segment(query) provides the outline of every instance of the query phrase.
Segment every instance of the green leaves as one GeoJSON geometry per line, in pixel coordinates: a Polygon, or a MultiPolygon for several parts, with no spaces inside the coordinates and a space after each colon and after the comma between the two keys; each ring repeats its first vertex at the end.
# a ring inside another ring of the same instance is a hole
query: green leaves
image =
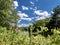
{"type": "Polygon", "coordinates": [[[4,27],[5,28],[0,27],[0,45],[29,45],[29,40],[30,40],[27,36],[26,31],[25,34],[22,35],[20,30],[18,30],[18,32],[13,31],[15,30],[8,30],[4,27]]]}
{"type": "Polygon", "coordinates": [[[52,29],[57,28],[55,29],[60,28],[60,6],[57,6],[57,7],[53,9],[54,14],[53,12],[51,19],[46,25],[47,28],[48,26],[48,29],[52,29]]]}
{"type": "MultiPolygon", "coordinates": [[[[60,35],[58,34],[58,30],[54,29],[51,29],[55,31],[53,31],[54,33],[52,36],[48,35],[48,37],[44,37],[44,36],[40,34],[41,35],[33,36],[32,34],[31,39],[29,39],[31,38],[26,36],[28,35],[26,31],[25,30],[24,34],[21,34],[22,31],[18,30],[18,32],[16,32],[13,30],[8,30],[4,27],[5,28],[0,27],[0,45],[29,45],[31,40],[31,45],[60,45],[60,35]]],[[[42,28],[45,29],[47,28],[42,28]]]]}
{"type": "Polygon", "coordinates": [[[0,3],[0,26],[9,28],[10,25],[12,27],[13,26],[12,23],[16,26],[18,21],[19,17],[17,14],[17,10],[15,8],[14,10],[12,9],[13,5],[12,7],[13,1],[14,0],[1,0],[0,3]]]}

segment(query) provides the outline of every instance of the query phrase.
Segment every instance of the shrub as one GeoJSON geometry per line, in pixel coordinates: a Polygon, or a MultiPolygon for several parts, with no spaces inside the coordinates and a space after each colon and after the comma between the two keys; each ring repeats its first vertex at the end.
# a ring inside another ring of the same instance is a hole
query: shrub
{"type": "Polygon", "coordinates": [[[40,34],[36,36],[33,36],[32,34],[31,38],[27,36],[27,33],[25,31],[24,34],[21,34],[22,31],[18,30],[16,33],[14,30],[8,30],[4,27],[5,28],[0,27],[0,45],[60,45],[60,35],[57,33],[60,32],[54,29],[52,29],[53,31],[51,32],[55,33],[51,36],[49,34],[48,37],[44,37],[44,36],[40,34]],[[32,40],[30,40],[30,39],[31,39],[32,40]],[[30,42],[31,41],[31,44],[30,42]]]}
{"type": "Polygon", "coordinates": [[[0,45],[29,45],[29,38],[25,35],[28,35],[26,33],[22,35],[20,30],[17,32],[16,32],[12,30],[8,30],[4,27],[5,28],[0,27],[0,45]]]}

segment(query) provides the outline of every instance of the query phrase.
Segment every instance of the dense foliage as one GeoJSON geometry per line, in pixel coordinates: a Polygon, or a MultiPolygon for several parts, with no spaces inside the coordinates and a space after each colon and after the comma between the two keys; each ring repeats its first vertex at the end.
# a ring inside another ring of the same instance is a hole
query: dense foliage
{"type": "Polygon", "coordinates": [[[57,28],[55,29],[60,28],[60,6],[57,6],[57,7],[53,9],[53,13],[51,19],[46,25],[46,28],[47,26],[49,30],[50,29],[57,28]]]}
{"type": "MultiPolygon", "coordinates": [[[[28,35],[27,32],[23,32],[25,33],[23,35],[20,30],[16,31],[12,30],[8,30],[4,27],[5,28],[0,27],[0,45],[60,45],[60,34],[59,36],[60,32],[58,30],[54,29],[52,29],[53,31],[51,32],[55,33],[51,36],[47,35],[49,36],[47,38],[41,35],[39,35],[35,36],[31,35],[31,44],[30,41],[30,37],[26,36],[28,35]]],[[[45,28],[44,27],[44,29],[45,29],[45,28]]]]}
{"type": "Polygon", "coordinates": [[[16,9],[13,10],[12,8],[15,6],[12,6],[13,2],[13,0],[0,0],[0,26],[5,27],[9,28],[8,29],[12,27],[12,24],[16,24],[18,20],[19,16],[18,17],[17,13],[16,9]]]}
{"type": "Polygon", "coordinates": [[[27,33],[23,34],[21,34],[20,30],[15,31],[13,30],[8,30],[4,27],[5,28],[0,27],[0,45],[29,45],[29,40],[31,40],[27,37],[27,33]]]}

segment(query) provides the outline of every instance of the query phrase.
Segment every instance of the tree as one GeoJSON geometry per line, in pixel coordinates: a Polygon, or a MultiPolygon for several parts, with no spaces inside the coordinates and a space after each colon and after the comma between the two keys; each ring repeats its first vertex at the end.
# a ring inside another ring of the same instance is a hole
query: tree
{"type": "Polygon", "coordinates": [[[57,7],[53,9],[54,14],[53,12],[51,19],[46,25],[47,28],[48,26],[48,29],[52,29],[57,28],[55,29],[60,28],[60,6],[57,6],[57,7]]]}
{"type": "Polygon", "coordinates": [[[46,22],[49,22],[50,18],[45,18],[47,19],[38,20],[33,23],[33,25],[40,26],[44,27],[46,24],[46,22]]]}
{"type": "Polygon", "coordinates": [[[16,9],[12,10],[13,5],[12,7],[13,1],[14,0],[1,0],[0,3],[0,26],[9,28],[13,25],[10,24],[17,24],[17,23],[19,16],[17,14],[17,10],[16,9]]]}

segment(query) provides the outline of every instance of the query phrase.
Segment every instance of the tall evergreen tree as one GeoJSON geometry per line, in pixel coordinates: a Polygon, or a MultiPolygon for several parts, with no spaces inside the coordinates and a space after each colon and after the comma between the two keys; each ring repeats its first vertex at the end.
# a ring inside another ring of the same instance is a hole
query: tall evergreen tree
{"type": "Polygon", "coordinates": [[[54,14],[53,12],[51,19],[46,25],[46,28],[47,26],[49,30],[50,29],[57,28],[55,29],[60,28],[60,6],[57,6],[57,7],[53,9],[54,14]]]}

